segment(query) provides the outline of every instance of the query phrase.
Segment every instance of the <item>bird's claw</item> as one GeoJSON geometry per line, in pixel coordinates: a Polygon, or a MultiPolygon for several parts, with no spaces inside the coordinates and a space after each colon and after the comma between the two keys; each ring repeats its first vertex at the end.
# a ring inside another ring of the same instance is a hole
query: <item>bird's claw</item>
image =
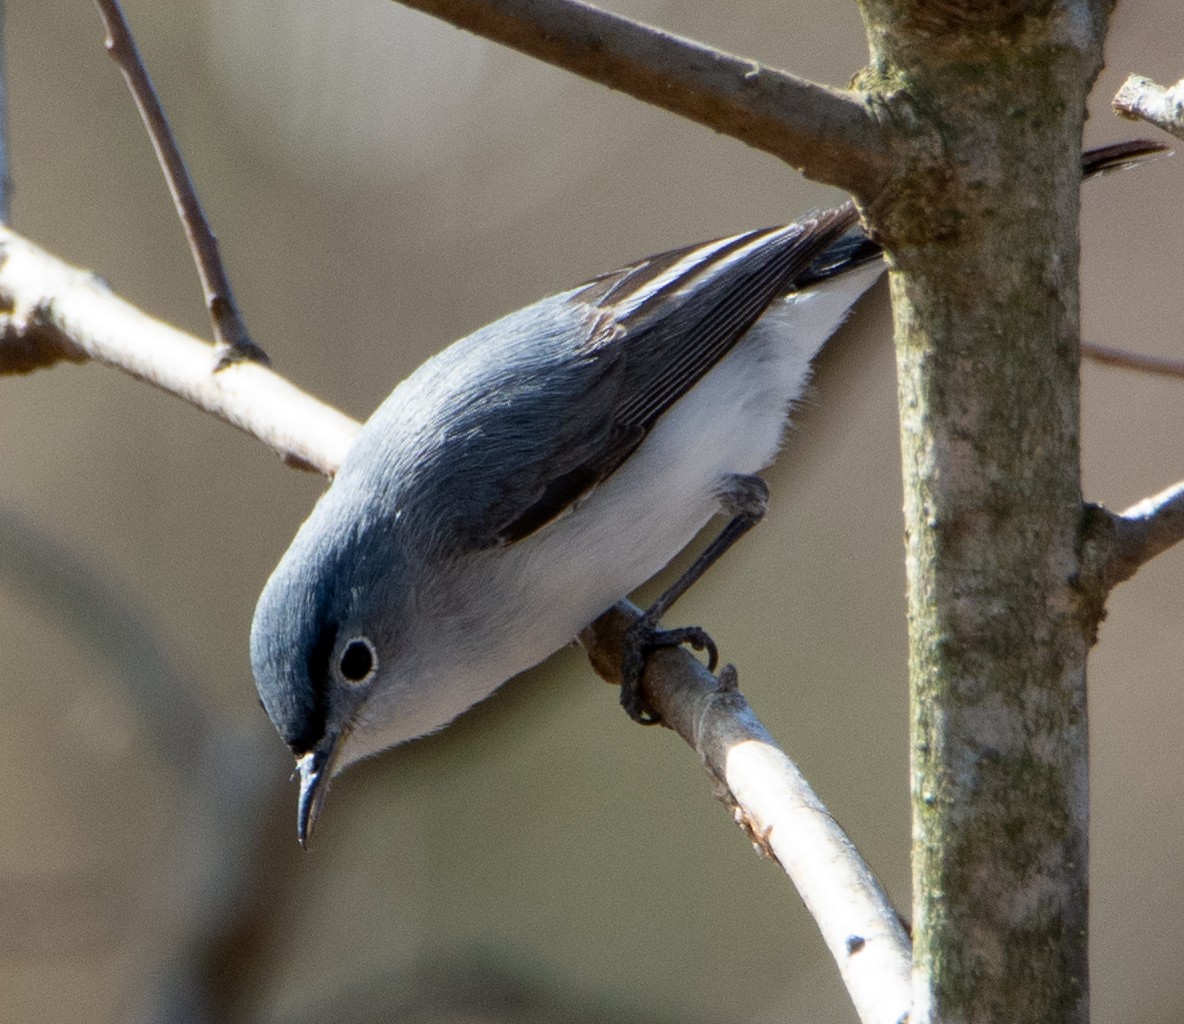
{"type": "Polygon", "coordinates": [[[622,661],[620,703],[632,720],[643,725],[653,725],[661,723],[661,717],[646,701],[642,688],[642,678],[647,656],[654,650],[687,644],[697,651],[708,651],[708,670],[714,672],[718,661],[718,650],[710,635],[701,627],[689,626],[666,629],[660,628],[644,617],[635,622],[626,635],[622,661]]]}

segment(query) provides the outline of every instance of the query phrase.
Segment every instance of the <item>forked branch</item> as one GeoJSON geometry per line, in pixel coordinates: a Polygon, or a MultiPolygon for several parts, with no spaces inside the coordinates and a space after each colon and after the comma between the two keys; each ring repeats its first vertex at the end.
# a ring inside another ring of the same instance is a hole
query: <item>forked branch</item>
{"type": "Polygon", "coordinates": [[[237,305],[219,250],[216,236],[206,216],[172,130],[132,34],[117,0],[96,0],[107,34],[106,49],[119,66],[140,113],[158,158],[195,262],[215,337],[219,369],[232,362],[247,360],[268,364],[267,355],[251,339],[237,305]]]}
{"type": "Polygon", "coordinates": [[[0,374],[26,372],[61,360],[82,361],[90,359],[119,369],[169,392],[226,421],[262,441],[291,463],[332,476],[358,428],[359,424],[257,363],[239,362],[218,373],[212,373],[216,350],[211,345],[153,318],[118,297],[91,274],[60,261],[9,229],[0,228],[0,323],[0,374]]]}

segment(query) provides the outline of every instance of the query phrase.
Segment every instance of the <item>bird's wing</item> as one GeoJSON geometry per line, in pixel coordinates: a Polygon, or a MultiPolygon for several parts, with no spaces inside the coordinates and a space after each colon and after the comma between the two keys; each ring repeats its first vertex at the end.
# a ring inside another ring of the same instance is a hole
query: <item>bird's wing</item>
{"type": "Polygon", "coordinates": [[[725,356],[774,300],[792,289],[794,284],[857,220],[849,207],[826,212],[788,227],[774,227],[661,254],[595,279],[573,294],[572,301],[585,305],[591,325],[584,348],[608,379],[585,395],[588,401],[604,400],[597,392],[613,389],[612,402],[576,413],[591,429],[578,439],[568,439],[570,466],[540,465],[534,493],[525,492],[526,504],[502,522],[497,538],[504,543],[518,541],[561,514],[614,472],[643,440],[660,417],[725,356]]]}
{"type": "Polygon", "coordinates": [[[616,470],[642,442],[663,413],[697,383],[754,324],[774,300],[794,290],[799,279],[812,282],[838,274],[870,259],[851,203],[788,226],[765,229],[653,256],[503,318],[435,357],[393,393],[358,440],[358,466],[394,459],[386,479],[398,492],[374,496],[380,505],[417,501],[431,506],[431,514],[406,518],[433,526],[417,543],[456,552],[516,543],[567,511],[616,470]],[[415,443],[391,442],[415,433],[415,443]],[[371,444],[383,448],[368,454],[360,449],[371,444]]]}
{"type": "MultiPolygon", "coordinates": [[[[410,488],[439,512],[421,518],[433,524],[432,538],[455,552],[518,542],[570,509],[623,464],[665,412],[723,358],[776,298],[843,274],[882,256],[881,246],[862,231],[851,203],[787,226],[761,230],[652,256],[513,314],[471,336],[426,365],[445,395],[427,421],[442,439],[431,459],[423,459],[424,445],[411,446],[421,463],[433,462],[429,487],[410,488]]],[[[1153,155],[1163,147],[1142,141],[1088,151],[1082,159],[1085,177],[1153,155]]],[[[407,465],[409,484],[416,466],[407,465]]]]}

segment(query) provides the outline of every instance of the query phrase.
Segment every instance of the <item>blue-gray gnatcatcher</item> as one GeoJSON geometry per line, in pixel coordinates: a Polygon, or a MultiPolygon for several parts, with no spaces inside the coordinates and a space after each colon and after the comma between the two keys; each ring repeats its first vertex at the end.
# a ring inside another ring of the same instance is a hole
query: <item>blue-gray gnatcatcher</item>
{"type": "MultiPolygon", "coordinates": [[[[884,268],[880,248],[863,233],[850,203],[788,226],[757,231],[654,256],[511,314],[445,349],[401,383],[365,424],[336,475],[266,585],[254,616],[250,654],[262,704],[296,759],[301,781],[297,837],[307,842],[331,777],[352,762],[440,727],[567,643],[591,620],[663,568],[716,513],[727,512],[732,520],[691,573],[662,596],[643,621],[648,629],[701,570],[762,514],[766,491],[756,474],[776,456],[791,405],[803,391],[812,358],[884,268]]],[[[1132,162],[1154,145],[1130,143],[1086,153],[1086,174],[1132,162]]],[[[622,686],[622,703],[637,720],[652,720],[639,693],[640,657],[636,655],[622,686]]],[[[700,631],[674,631],[639,637],[638,650],[672,640],[710,644],[700,631]]]]}

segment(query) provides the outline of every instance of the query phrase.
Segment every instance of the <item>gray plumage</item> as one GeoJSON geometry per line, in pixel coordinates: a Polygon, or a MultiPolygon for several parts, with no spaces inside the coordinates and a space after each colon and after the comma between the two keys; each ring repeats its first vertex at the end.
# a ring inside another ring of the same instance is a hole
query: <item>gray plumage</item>
{"type": "MultiPolygon", "coordinates": [[[[662,568],[720,508],[721,496],[737,479],[767,466],[780,444],[789,408],[804,386],[813,356],[883,269],[880,250],[859,228],[851,204],[792,225],[757,231],[648,258],[506,316],[442,351],[400,384],[364,426],[331,484],[262,591],[251,633],[251,657],[261,702],[297,759],[302,780],[299,837],[306,839],[332,774],[361,757],[436,729],[571,639],[588,621],[662,568]]],[[[1087,174],[1125,164],[1149,150],[1144,144],[1093,151],[1084,158],[1087,174]]]]}
{"type": "MultiPolygon", "coordinates": [[[[506,680],[572,639],[582,625],[662,567],[719,508],[715,491],[728,473],[757,471],[777,448],[788,405],[803,386],[809,360],[853,300],[846,296],[826,312],[821,330],[790,344],[786,372],[756,364],[724,378],[727,406],[760,408],[753,456],[716,467],[707,459],[689,489],[661,484],[680,475],[703,439],[672,442],[670,411],[747,336],[761,335],[760,359],[785,362],[755,326],[775,300],[824,261],[831,277],[867,262],[850,205],[787,227],[769,229],[654,256],[511,314],[440,352],[399,385],[361,430],[338,474],[269,580],[257,608],[251,641],[252,662],[262,702],[288,746],[320,776],[387,746],[440,727],[506,680]],[[343,678],[340,666],[350,643],[370,644],[378,666],[374,679],[359,683],[343,678]],[[631,476],[621,470],[646,450],[658,465],[650,475],[658,489],[625,487],[631,476]]],[[[748,446],[741,428],[721,447],[748,446]]],[[[859,292],[879,274],[877,263],[859,292]]]]}

